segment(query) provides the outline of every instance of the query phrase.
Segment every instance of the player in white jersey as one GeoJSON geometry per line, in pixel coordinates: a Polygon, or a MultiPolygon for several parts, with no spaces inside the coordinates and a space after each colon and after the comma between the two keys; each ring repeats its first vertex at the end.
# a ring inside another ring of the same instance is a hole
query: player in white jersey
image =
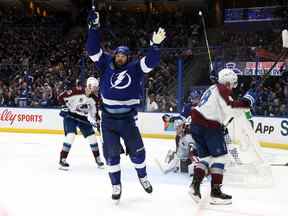
{"type": "MultiPolygon", "coordinates": [[[[198,159],[197,158],[197,154],[195,154],[195,142],[193,138],[192,137],[190,129],[190,123],[183,123],[182,125],[181,134],[179,134],[179,138],[178,145],[176,149],[176,151],[170,150],[169,150],[167,155],[165,159],[165,163],[163,168],[162,169],[164,173],[165,174],[172,171],[176,172],[180,170],[182,172],[187,172],[188,170],[188,166],[193,166],[198,159]]],[[[192,172],[188,174],[193,174],[193,169],[192,172]]]]}
{"type": "Polygon", "coordinates": [[[175,141],[176,145],[176,151],[169,150],[165,159],[166,166],[167,167],[163,168],[164,173],[167,173],[171,171],[184,170],[184,172],[189,172],[189,174],[193,174],[193,168],[192,170],[188,167],[193,167],[195,161],[198,161],[197,154],[194,143],[195,143],[194,139],[193,139],[190,131],[191,115],[192,108],[196,106],[199,101],[194,98],[192,102],[192,100],[184,105],[180,115],[173,116],[166,114],[161,117],[165,125],[164,126],[165,128],[169,126],[169,123],[174,123],[174,127],[176,131],[175,141]]]}
{"type": "Polygon", "coordinates": [[[98,85],[98,80],[93,77],[89,77],[87,80],[85,89],[74,88],[74,89],[66,91],[59,95],[58,99],[60,103],[64,104],[65,106],[59,114],[63,117],[63,121],[65,137],[62,150],[60,154],[60,169],[68,170],[69,166],[66,160],[68,156],[70,150],[75,138],[77,131],[78,127],[90,146],[95,160],[99,168],[103,168],[104,164],[101,160],[97,141],[93,126],[96,126],[98,118],[99,119],[97,103],[98,102],[95,95],[97,91],[98,85]]]}
{"type": "Polygon", "coordinates": [[[210,204],[232,204],[232,196],[223,193],[221,190],[224,168],[227,155],[227,149],[224,136],[223,126],[226,120],[233,115],[233,111],[238,108],[247,108],[252,107],[255,102],[255,93],[253,90],[249,90],[240,100],[233,100],[231,95],[232,93],[232,89],[237,87],[238,76],[231,70],[229,69],[222,69],[218,75],[218,83],[209,87],[202,96],[198,105],[191,112],[192,121],[191,126],[191,132],[196,144],[198,155],[201,161],[195,166],[193,179],[189,189],[189,193],[196,202],[199,202],[201,198],[200,185],[205,175],[211,174],[211,194],[210,192],[211,199],[210,204]]]}

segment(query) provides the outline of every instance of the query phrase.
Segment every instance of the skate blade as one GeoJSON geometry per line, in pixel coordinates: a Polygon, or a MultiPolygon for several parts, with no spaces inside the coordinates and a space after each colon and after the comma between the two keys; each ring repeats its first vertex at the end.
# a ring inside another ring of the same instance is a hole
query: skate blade
{"type": "Polygon", "coordinates": [[[192,199],[193,199],[196,204],[199,204],[201,200],[201,198],[197,196],[196,197],[190,189],[188,192],[188,193],[192,199]]]}
{"type": "Polygon", "coordinates": [[[69,169],[68,167],[59,166],[59,170],[66,171],[70,170],[69,169]]]}
{"type": "Polygon", "coordinates": [[[225,200],[224,200],[217,198],[211,198],[210,200],[210,204],[213,205],[228,205],[232,204],[232,200],[231,199],[225,200]]]}
{"type": "Polygon", "coordinates": [[[114,199],[113,201],[114,205],[119,205],[120,201],[120,199],[114,199]]]}
{"type": "Polygon", "coordinates": [[[100,169],[105,169],[105,166],[104,165],[102,166],[97,165],[97,168],[100,169]]]}

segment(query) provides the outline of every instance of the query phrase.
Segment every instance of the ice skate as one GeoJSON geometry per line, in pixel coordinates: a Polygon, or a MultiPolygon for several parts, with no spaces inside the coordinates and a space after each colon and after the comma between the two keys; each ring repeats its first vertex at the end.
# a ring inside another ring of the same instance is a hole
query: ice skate
{"type": "Polygon", "coordinates": [[[95,159],[96,165],[97,163],[98,168],[103,169],[104,169],[104,164],[101,160],[100,157],[96,157],[95,159]]]}
{"type": "Polygon", "coordinates": [[[153,189],[151,184],[147,178],[147,176],[146,176],[142,178],[139,178],[140,183],[144,189],[147,193],[152,193],[153,189]]]}
{"type": "Polygon", "coordinates": [[[232,196],[226,194],[221,191],[221,185],[213,185],[211,189],[211,193],[210,195],[211,197],[210,204],[217,205],[227,205],[232,204],[232,196]]]}
{"type": "Polygon", "coordinates": [[[201,182],[194,178],[193,179],[193,180],[189,188],[189,191],[188,192],[192,199],[197,203],[199,203],[201,199],[200,186],[201,182]]]}
{"type": "Polygon", "coordinates": [[[69,164],[67,163],[65,158],[61,158],[63,159],[60,159],[59,165],[59,169],[61,170],[65,170],[65,171],[69,170],[69,164]]]}
{"type": "Polygon", "coordinates": [[[121,196],[122,191],[122,187],[120,183],[119,185],[112,185],[112,200],[113,200],[115,204],[119,204],[121,196]]]}

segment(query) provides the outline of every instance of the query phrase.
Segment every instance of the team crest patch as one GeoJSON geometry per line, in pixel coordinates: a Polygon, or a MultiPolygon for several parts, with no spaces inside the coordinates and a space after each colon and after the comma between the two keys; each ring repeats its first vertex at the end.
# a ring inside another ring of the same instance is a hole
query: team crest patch
{"type": "Polygon", "coordinates": [[[111,87],[110,88],[120,89],[124,89],[130,86],[131,82],[131,77],[127,72],[127,70],[123,71],[122,72],[113,74],[110,79],[110,83],[111,87]]]}

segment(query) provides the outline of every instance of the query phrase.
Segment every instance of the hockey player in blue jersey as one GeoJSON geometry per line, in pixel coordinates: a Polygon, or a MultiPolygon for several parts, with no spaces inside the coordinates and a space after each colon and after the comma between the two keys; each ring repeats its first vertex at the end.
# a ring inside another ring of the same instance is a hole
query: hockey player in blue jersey
{"type": "Polygon", "coordinates": [[[166,36],[164,29],[160,28],[157,32],[154,32],[147,54],[138,61],[129,61],[129,48],[125,46],[121,46],[115,49],[114,55],[110,55],[104,52],[100,46],[99,21],[99,12],[91,11],[88,17],[88,35],[86,43],[86,48],[91,59],[100,71],[100,90],[103,103],[102,108],[102,120],[101,124],[103,139],[103,151],[112,185],[112,199],[119,203],[122,191],[120,161],[120,156],[122,148],[120,142],[120,138],[122,138],[130,158],[135,167],[139,180],[147,194],[152,192],[152,186],[147,177],[145,161],[145,150],[139,130],[135,123],[137,119],[137,112],[136,108],[140,105],[140,100],[143,86],[142,85],[144,74],[152,71],[160,62],[160,51],[159,46],[166,36]]]}

